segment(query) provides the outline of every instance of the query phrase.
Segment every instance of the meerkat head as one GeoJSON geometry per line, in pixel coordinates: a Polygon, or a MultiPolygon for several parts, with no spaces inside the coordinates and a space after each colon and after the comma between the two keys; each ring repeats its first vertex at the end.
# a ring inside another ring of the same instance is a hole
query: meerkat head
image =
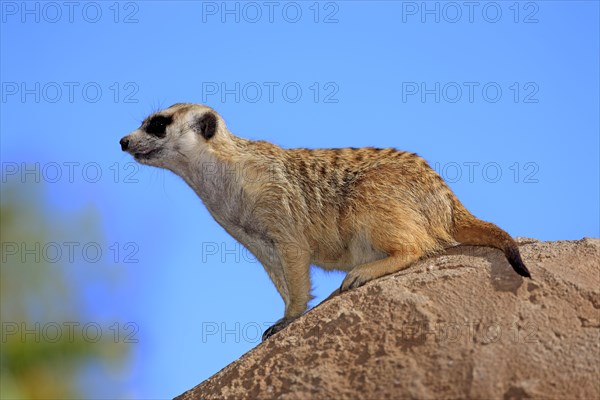
{"type": "Polygon", "coordinates": [[[155,113],[146,118],[138,128],[120,140],[121,149],[133,155],[135,160],[143,164],[169,169],[177,173],[182,166],[187,166],[199,157],[217,141],[222,141],[228,132],[221,117],[211,108],[203,105],[186,103],[178,103],[164,110],[155,113]]]}

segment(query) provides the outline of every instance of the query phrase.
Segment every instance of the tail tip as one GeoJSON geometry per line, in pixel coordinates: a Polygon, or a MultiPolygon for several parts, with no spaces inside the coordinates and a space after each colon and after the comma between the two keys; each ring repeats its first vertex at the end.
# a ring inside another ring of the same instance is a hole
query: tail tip
{"type": "Polygon", "coordinates": [[[531,279],[531,275],[527,268],[526,268],[524,264],[520,264],[522,265],[518,267],[516,267],[513,265],[514,270],[520,275],[526,278],[527,278],[531,279]]]}
{"type": "Polygon", "coordinates": [[[525,265],[522,260],[517,246],[511,246],[506,252],[506,256],[509,262],[515,271],[517,273],[522,276],[526,278],[530,278],[531,280],[531,275],[529,271],[525,265]]]}

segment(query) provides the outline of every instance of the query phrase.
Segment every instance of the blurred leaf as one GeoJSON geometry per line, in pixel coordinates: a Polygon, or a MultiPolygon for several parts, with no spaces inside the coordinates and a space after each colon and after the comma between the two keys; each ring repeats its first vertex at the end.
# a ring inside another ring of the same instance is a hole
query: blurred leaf
{"type": "Polygon", "coordinates": [[[100,263],[92,265],[59,257],[56,262],[40,254],[42,249],[52,243],[62,244],[76,238],[82,241],[100,242],[99,216],[91,209],[62,216],[44,202],[43,187],[39,185],[10,182],[2,186],[0,209],[0,233],[2,245],[2,261],[0,271],[0,315],[2,323],[2,339],[0,345],[0,397],[4,399],[58,399],[91,397],[93,393],[81,393],[80,372],[87,365],[99,363],[107,367],[95,379],[109,388],[115,387],[114,397],[118,395],[118,386],[114,381],[127,358],[128,346],[121,340],[115,340],[107,329],[111,323],[102,324],[85,305],[83,286],[81,277],[92,277],[95,285],[114,286],[114,272],[100,263]],[[106,330],[98,340],[90,340],[80,330],[92,320],[106,330]]]}

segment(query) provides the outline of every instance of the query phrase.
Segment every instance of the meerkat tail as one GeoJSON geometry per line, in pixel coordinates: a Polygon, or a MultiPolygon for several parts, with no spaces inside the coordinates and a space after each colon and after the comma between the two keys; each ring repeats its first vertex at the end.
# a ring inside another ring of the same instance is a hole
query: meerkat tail
{"type": "Polygon", "coordinates": [[[503,251],[509,263],[518,274],[525,277],[531,278],[530,273],[522,260],[517,244],[508,233],[492,223],[478,219],[463,208],[456,214],[454,238],[462,244],[469,245],[494,247],[503,251]]]}

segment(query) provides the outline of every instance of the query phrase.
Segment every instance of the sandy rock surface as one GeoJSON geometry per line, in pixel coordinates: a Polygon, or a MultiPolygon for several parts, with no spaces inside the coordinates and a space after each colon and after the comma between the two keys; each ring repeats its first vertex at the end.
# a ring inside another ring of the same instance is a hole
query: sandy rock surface
{"type": "Polygon", "coordinates": [[[444,255],[419,262],[408,269],[372,282],[323,303],[201,384],[181,395],[178,399],[258,399],[269,398],[292,399],[324,398],[335,399],[461,398],[481,399],[560,398],[600,399],[600,239],[585,238],[578,241],[541,242],[530,239],[519,239],[523,259],[534,277],[531,281],[515,274],[501,252],[490,248],[461,246],[450,250],[444,255]]]}

